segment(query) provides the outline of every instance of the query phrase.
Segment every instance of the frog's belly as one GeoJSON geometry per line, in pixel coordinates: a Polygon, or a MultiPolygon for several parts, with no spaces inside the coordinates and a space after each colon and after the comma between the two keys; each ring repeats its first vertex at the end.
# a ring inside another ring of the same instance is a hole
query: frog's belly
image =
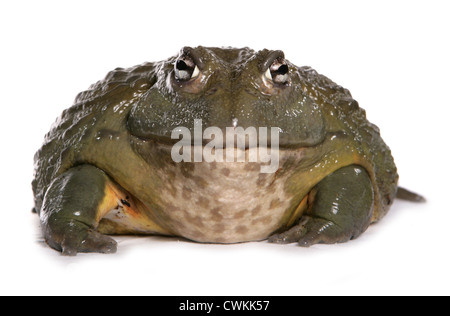
{"type": "Polygon", "coordinates": [[[298,203],[295,198],[287,193],[284,186],[287,176],[280,176],[278,172],[265,174],[260,172],[261,163],[241,163],[237,162],[229,163],[203,163],[178,164],[163,172],[159,176],[165,180],[159,196],[159,204],[162,216],[169,229],[175,234],[198,242],[229,243],[262,240],[269,236],[289,220],[298,203]]]}

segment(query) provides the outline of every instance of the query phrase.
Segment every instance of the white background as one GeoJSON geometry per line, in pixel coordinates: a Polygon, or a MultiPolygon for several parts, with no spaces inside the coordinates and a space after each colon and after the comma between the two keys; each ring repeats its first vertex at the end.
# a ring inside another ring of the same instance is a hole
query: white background
{"type": "Polygon", "coordinates": [[[237,1],[233,0],[221,1],[16,1],[1,1],[0,10],[1,207],[0,294],[119,295],[358,295],[383,295],[450,294],[449,222],[449,160],[450,26],[448,1],[237,1]],[[118,66],[127,67],[147,61],[158,61],[174,55],[185,45],[225,46],[282,49],[290,61],[297,65],[309,65],[350,90],[361,106],[367,110],[368,118],[380,127],[383,137],[391,148],[401,177],[400,184],[426,195],[428,203],[419,205],[398,201],[383,221],[372,227],[358,240],[341,245],[330,246],[320,245],[309,249],[269,244],[264,242],[233,245],[204,245],[168,238],[119,237],[119,252],[115,255],[82,254],[75,258],[62,257],[43,244],[37,216],[32,214],[32,192],[33,156],[56,117],[73,102],[74,96],[118,66]]]}

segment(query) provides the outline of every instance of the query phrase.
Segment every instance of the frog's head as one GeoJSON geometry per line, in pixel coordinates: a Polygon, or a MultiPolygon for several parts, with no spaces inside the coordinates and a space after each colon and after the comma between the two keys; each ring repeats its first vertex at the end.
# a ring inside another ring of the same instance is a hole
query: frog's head
{"type": "Polygon", "coordinates": [[[302,89],[299,68],[287,61],[282,51],[264,50],[257,52],[250,49],[190,47],[184,47],[177,56],[155,64],[153,85],[133,107],[128,118],[128,128],[133,136],[171,142],[172,130],[181,126],[188,128],[193,134],[194,120],[201,119],[204,127],[219,127],[225,131],[225,127],[279,127],[280,146],[312,146],[321,142],[325,136],[324,118],[320,108],[316,104],[302,89]]]}

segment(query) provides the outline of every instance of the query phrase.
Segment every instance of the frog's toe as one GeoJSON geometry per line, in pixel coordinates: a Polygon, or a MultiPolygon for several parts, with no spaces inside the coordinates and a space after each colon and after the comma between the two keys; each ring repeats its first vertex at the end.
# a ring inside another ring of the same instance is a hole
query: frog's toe
{"type": "Polygon", "coordinates": [[[288,230],[284,232],[273,235],[267,240],[272,243],[282,244],[297,243],[303,247],[309,247],[319,243],[330,244],[346,242],[352,238],[352,235],[343,230],[335,223],[329,220],[308,216],[304,216],[300,222],[288,230]]]}
{"type": "Polygon", "coordinates": [[[305,222],[303,221],[288,230],[280,233],[275,234],[269,237],[268,242],[272,243],[283,244],[288,244],[297,242],[305,235],[306,231],[305,226],[305,222]]]}
{"type": "Polygon", "coordinates": [[[105,235],[99,233],[90,229],[79,229],[77,230],[72,230],[64,235],[61,242],[60,247],[54,246],[53,248],[57,249],[60,248],[60,250],[64,256],[75,256],[79,253],[103,253],[108,254],[117,252],[117,242],[111,238],[105,235]]]}
{"type": "Polygon", "coordinates": [[[87,238],[82,241],[79,247],[79,252],[91,252],[108,254],[117,253],[117,242],[110,237],[99,233],[95,231],[89,231],[87,238]]]}
{"type": "Polygon", "coordinates": [[[329,220],[324,219],[320,218],[309,218],[308,222],[305,226],[306,233],[297,240],[300,247],[308,247],[312,246],[316,244],[330,244],[341,243],[346,242],[352,239],[352,234],[344,230],[335,223],[329,220]]]}

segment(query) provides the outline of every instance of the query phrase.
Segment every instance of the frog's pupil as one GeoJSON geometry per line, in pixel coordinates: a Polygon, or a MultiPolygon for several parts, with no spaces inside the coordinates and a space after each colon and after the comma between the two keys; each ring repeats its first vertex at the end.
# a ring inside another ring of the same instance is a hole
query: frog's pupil
{"type": "Polygon", "coordinates": [[[278,74],[283,75],[288,73],[288,66],[286,65],[281,65],[277,70],[276,72],[275,70],[275,74],[278,74]]]}
{"type": "Polygon", "coordinates": [[[270,69],[272,78],[273,81],[279,84],[286,84],[287,82],[289,69],[287,65],[282,61],[277,61],[272,64],[272,65],[270,69]]]}
{"type": "Polygon", "coordinates": [[[178,70],[188,70],[189,67],[188,66],[183,60],[179,60],[178,59],[177,64],[176,66],[178,70]]]}

